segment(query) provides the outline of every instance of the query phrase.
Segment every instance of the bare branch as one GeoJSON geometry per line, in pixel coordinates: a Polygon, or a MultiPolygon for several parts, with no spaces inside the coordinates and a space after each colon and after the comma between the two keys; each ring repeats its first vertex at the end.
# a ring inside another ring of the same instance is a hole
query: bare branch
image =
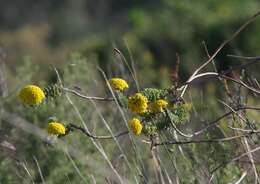
{"type": "Polygon", "coordinates": [[[237,156],[230,160],[222,163],[213,169],[211,172],[212,173],[216,172],[216,171],[222,167],[226,166],[228,164],[236,161],[243,157],[249,155],[247,154],[255,152],[259,150],[260,150],[260,146],[258,147],[256,147],[256,148],[242,154],[238,156],[237,156]]]}
{"type": "Polygon", "coordinates": [[[229,57],[241,59],[248,60],[260,60],[260,56],[250,57],[252,56],[247,57],[249,56],[241,56],[229,54],[227,56],[229,57]]]}
{"type": "Polygon", "coordinates": [[[165,112],[170,121],[171,124],[174,130],[180,135],[184,137],[190,138],[194,136],[190,134],[186,134],[184,133],[180,130],[179,130],[172,120],[170,116],[168,111],[166,110],[165,112]]]}
{"type": "Polygon", "coordinates": [[[70,123],[71,124],[68,124],[66,128],[67,128],[67,130],[66,134],[67,134],[75,129],[80,131],[89,137],[95,139],[111,139],[119,137],[125,135],[129,133],[129,131],[126,131],[118,133],[113,136],[98,136],[90,134],[87,130],[82,127],[78,126],[74,124],[70,123]]]}
{"type": "MultiPolygon", "coordinates": [[[[207,126],[200,130],[194,133],[193,135],[198,135],[204,132],[210,128],[211,128],[217,125],[220,121],[222,119],[234,113],[232,112],[234,111],[230,111],[222,115],[213,121],[210,122],[207,126]]],[[[260,111],[260,107],[252,107],[246,106],[248,107],[241,107],[236,109],[232,109],[236,111],[245,110],[255,110],[260,111]]]]}
{"type": "Polygon", "coordinates": [[[237,36],[251,23],[256,19],[256,17],[260,15],[260,12],[257,12],[256,14],[249,18],[249,20],[248,20],[241,26],[240,26],[238,30],[233,33],[231,37],[227,39],[219,46],[211,57],[203,64],[196,70],[195,71],[192,75],[192,77],[194,76],[201,70],[205,67],[211,62],[212,62],[212,61],[225,45],[229,43],[231,41],[237,36]]]}
{"type": "Polygon", "coordinates": [[[227,44],[231,41],[237,36],[251,23],[260,15],[260,11],[259,11],[251,17],[231,35],[231,37],[227,39],[219,46],[211,57],[204,63],[198,68],[197,68],[187,81],[181,88],[182,90],[181,96],[182,98],[188,86],[188,84],[193,78],[195,76],[205,67],[210,63],[213,61],[213,60],[217,55],[224,47],[227,44]]]}
{"type": "Polygon", "coordinates": [[[234,184],[238,184],[241,183],[247,174],[247,171],[243,172],[243,173],[239,179],[239,180],[234,183],[234,184]]]}
{"type": "Polygon", "coordinates": [[[241,138],[246,137],[252,134],[259,134],[260,132],[260,130],[257,131],[248,133],[236,136],[229,137],[217,139],[213,139],[199,140],[182,141],[167,141],[159,143],[155,143],[154,146],[167,145],[178,145],[191,144],[208,143],[215,143],[231,141],[237,139],[241,138]]]}
{"type": "Polygon", "coordinates": [[[92,100],[105,101],[114,101],[114,99],[112,98],[99,97],[89,96],[84,95],[75,90],[70,89],[68,88],[62,87],[62,90],[65,90],[63,91],[71,93],[81,98],[88,100],[92,100]]]}
{"type": "Polygon", "coordinates": [[[186,82],[186,84],[189,84],[200,78],[206,77],[223,78],[231,81],[241,85],[242,86],[253,92],[257,94],[260,94],[260,90],[257,89],[248,85],[245,83],[243,81],[232,78],[225,75],[214,72],[204,72],[206,73],[199,74],[193,77],[191,81],[186,82]]]}

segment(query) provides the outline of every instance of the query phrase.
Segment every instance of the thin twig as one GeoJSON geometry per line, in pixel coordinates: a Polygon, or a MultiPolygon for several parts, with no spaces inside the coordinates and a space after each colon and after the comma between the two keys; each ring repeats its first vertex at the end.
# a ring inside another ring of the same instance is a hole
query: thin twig
{"type": "Polygon", "coordinates": [[[246,56],[241,56],[229,54],[227,56],[229,57],[241,59],[248,60],[260,60],[260,56],[252,56],[254,57],[248,56],[250,57],[246,56]]]}
{"type": "MultiPolygon", "coordinates": [[[[124,183],[124,181],[123,179],[115,168],[105,152],[102,146],[103,145],[98,144],[92,137],[91,140],[93,144],[97,149],[99,152],[107,162],[109,166],[114,173],[120,183],[124,183]]],[[[83,125],[85,130],[90,134],[87,126],[82,116],[79,111],[79,110],[72,101],[70,97],[66,94],[66,97],[71,106],[73,107],[74,111],[80,120],[82,124],[83,125]]],[[[61,87],[63,88],[63,84],[60,76],[58,71],[54,65],[53,64],[53,68],[56,74],[61,87]]]]}
{"type": "MultiPolygon", "coordinates": [[[[243,64],[236,66],[234,66],[229,69],[222,72],[221,73],[226,75],[227,74],[231,72],[231,71],[244,69],[250,66],[255,63],[260,61],[260,57],[249,57],[253,59],[247,59],[250,61],[243,64]]],[[[230,57],[232,55],[226,55],[230,57]]]]}
{"type": "Polygon", "coordinates": [[[34,155],[33,158],[35,162],[38,169],[39,174],[42,181],[42,184],[45,184],[45,182],[41,169],[36,157],[34,155]]]}
{"type": "Polygon", "coordinates": [[[234,184],[238,184],[241,183],[247,174],[247,171],[243,172],[243,173],[239,179],[239,180],[234,183],[234,184]]]}
{"type": "Polygon", "coordinates": [[[200,78],[205,77],[215,77],[219,78],[219,77],[230,80],[231,81],[241,85],[242,86],[253,92],[257,94],[260,94],[260,90],[253,87],[247,85],[247,84],[240,80],[235,79],[219,73],[213,72],[204,72],[206,73],[199,74],[193,77],[191,81],[186,82],[186,84],[189,84],[200,78]]]}
{"type": "Polygon", "coordinates": [[[236,111],[229,105],[223,101],[222,100],[218,100],[218,101],[229,109],[236,115],[244,122],[247,122],[247,120],[240,114],[236,111]]]}
{"type": "MultiPolygon", "coordinates": [[[[232,112],[234,111],[230,111],[222,115],[213,121],[212,121],[205,127],[200,130],[195,132],[195,133],[192,134],[194,135],[198,135],[204,132],[210,128],[211,128],[217,125],[220,121],[221,120],[226,117],[234,113],[232,112]]],[[[234,109],[232,109],[236,111],[247,110],[255,110],[260,111],[260,107],[253,107],[245,106],[247,107],[242,107],[234,109]]]]}
{"type": "Polygon", "coordinates": [[[129,45],[126,45],[128,50],[130,54],[131,60],[131,64],[132,66],[129,65],[126,59],[122,53],[118,48],[114,48],[115,53],[118,54],[122,62],[125,63],[125,64],[127,67],[136,85],[138,92],[139,90],[139,84],[137,78],[136,72],[134,66],[133,59],[131,55],[130,50],[128,46],[129,45]]]}
{"type": "MultiPolygon", "coordinates": [[[[257,184],[259,179],[258,178],[257,169],[255,165],[253,156],[249,151],[248,157],[252,165],[254,171],[255,177],[255,184],[257,184]]],[[[237,112],[230,106],[224,102],[222,101],[220,101],[221,103],[227,107],[233,112],[234,112],[234,114],[238,116],[240,119],[241,120],[246,123],[247,121],[241,114],[237,112]]],[[[249,145],[246,137],[243,138],[245,139],[243,139],[246,146],[245,147],[246,150],[248,151],[252,150],[251,149],[249,145]]]]}
{"type": "Polygon", "coordinates": [[[23,163],[22,161],[22,164],[21,164],[24,169],[28,175],[30,179],[32,184],[36,184],[35,183],[31,174],[29,170],[26,165],[27,165],[26,159],[23,163]]]}
{"type": "Polygon", "coordinates": [[[65,152],[71,163],[76,172],[79,176],[84,182],[84,183],[88,183],[82,172],[81,172],[79,168],[76,164],[74,160],[72,159],[71,155],[67,152],[65,152]]]}
{"type": "Polygon", "coordinates": [[[113,136],[98,136],[90,134],[87,130],[82,127],[78,126],[74,124],[70,123],[66,128],[67,128],[69,133],[69,131],[73,131],[75,129],[80,131],[89,137],[95,139],[111,139],[119,137],[125,135],[129,133],[129,131],[126,131],[118,133],[113,136]]]}
{"type": "Polygon", "coordinates": [[[220,76],[224,78],[232,81],[238,84],[239,84],[244,87],[253,92],[257,94],[260,94],[260,90],[253,87],[247,85],[247,84],[240,80],[237,80],[233,78],[223,75],[220,74],[220,76]]]}
{"type": "Polygon", "coordinates": [[[181,96],[182,98],[188,86],[187,82],[188,83],[193,80],[193,76],[194,77],[205,67],[210,63],[213,61],[213,60],[217,55],[224,47],[227,44],[231,41],[237,36],[251,23],[256,19],[256,17],[260,15],[260,11],[259,11],[251,17],[231,35],[231,37],[227,39],[223,42],[222,43],[216,50],[212,56],[204,63],[198,68],[197,68],[184,85],[180,87],[182,90],[181,96]]]}
{"type": "Polygon", "coordinates": [[[168,110],[165,111],[165,112],[167,116],[168,117],[171,124],[174,130],[180,135],[184,137],[190,138],[194,136],[190,134],[186,134],[184,133],[180,130],[179,130],[173,121],[170,115],[169,114],[168,110]]]}
{"type": "Polygon", "coordinates": [[[114,99],[112,98],[99,97],[91,96],[87,96],[80,93],[78,91],[63,87],[62,88],[63,91],[71,93],[81,98],[88,100],[92,100],[105,101],[114,101],[114,99]]]}
{"type": "Polygon", "coordinates": [[[228,164],[238,160],[243,157],[249,154],[250,153],[256,152],[256,151],[260,150],[260,146],[256,148],[242,154],[238,156],[237,156],[232,159],[228,161],[226,161],[222,163],[213,169],[211,172],[212,173],[216,172],[216,171],[222,167],[226,166],[228,164]]]}
{"type": "MultiPolygon", "coordinates": [[[[207,56],[209,60],[211,56],[210,55],[205,41],[202,42],[202,43],[204,47],[204,49],[207,55],[207,56]]],[[[217,72],[217,68],[214,60],[213,58],[212,62],[215,72],[217,72]]]]}
{"type": "Polygon", "coordinates": [[[249,135],[256,134],[260,133],[260,131],[256,131],[258,132],[252,132],[236,136],[229,137],[218,139],[214,139],[198,140],[182,141],[166,141],[159,143],[155,143],[154,146],[167,145],[178,145],[191,144],[208,143],[215,143],[231,141],[235,139],[237,139],[249,136],[249,135]]]}
{"type": "MultiPolygon", "coordinates": [[[[104,71],[100,68],[97,69],[101,72],[101,73],[115,101],[115,103],[121,115],[127,129],[130,131],[130,129],[128,125],[127,117],[119,103],[118,99],[116,97],[115,93],[112,88],[109,82],[108,81],[107,77],[104,71]]],[[[135,141],[135,140],[131,134],[129,133],[128,135],[133,147],[132,147],[136,155],[136,159],[139,161],[142,168],[143,171],[145,169],[140,154],[137,149],[137,147],[135,141]]],[[[120,150],[124,156],[125,159],[131,171],[132,170],[133,170],[126,156],[126,154],[124,154],[124,152],[121,147],[117,140],[115,138],[116,143],[118,146],[120,150]]],[[[139,173],[137,173],[143,175],[140,171],[139,167],[136,164],[136,167],[139,173]]],[[[144,176],[144,180],[148,180],[145,178],[144,176]]],[[[110,132],[112,133],[111,129],[110,132]]]]}
{"type": "Polygon", "coordinates": [[[213,174],[212,174],[209,179],[208,184],[212,184],[210,183],[212,182],[215,175],[213,174]]]}
{"type": "Polygon", "coordinates": [[[255,132],[255,130],[251,129],[246,129],[238,128],[229,126],[227,127],[233,130],[244,132],[255,132]]]}

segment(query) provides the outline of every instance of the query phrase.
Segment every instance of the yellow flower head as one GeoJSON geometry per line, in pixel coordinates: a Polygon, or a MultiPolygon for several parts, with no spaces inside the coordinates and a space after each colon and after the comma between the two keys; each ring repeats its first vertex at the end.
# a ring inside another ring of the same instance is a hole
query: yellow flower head
{"type": "Polygon", "coordinates": [[[66,133],[66,129],[64,125],[58,122],[54,121],[52,122],[51,122],[48,124],[47,131],[49,134],[58,135],[64,135],[66,133]]]}
{"type": "Polygon", "coordinates": [[[135,118],[132,119],[128,121],[130,122],[128,122],[130,127],[135,135],[140,135],[142,130],[142,126],[143,127],[139,119],[135,118]]]}
{"type": "Polygon", "coordinates": [[[138,113],[141,114],[146,112],[148,107],[148,100],[145,96],[140,93],[136,93],[135,95],[128,98],[128,106],[132,112],[138,113]]]}
{"type": "Polygon", "coordinates": [[[109,84],[111,85],[112,89],[122,91],[125,89],[129,88],[128,83],[124,80],[120,78],[113,78],[109,80],[109,84]]]}
{"type": "Polygon", "coordinates": [[[42,103],[45,98],[45,95],[42,89],[39,87],[35,85],[28,85],[21,89],[18,95],[18,96],[22,103],[26,104],[27,105],[37,105],[41,103],[42,103]]]}
{"type": "Polygon", "coordinates": [[[151,103],[150,105],[149,103],[149,107],[151,111],[156,113],[157,112],[162,112],[164,108],[166,108],[168,104],[169,103],[165,100],[161,99],[160,100],[156,100],[156,101],[151,103]]]}

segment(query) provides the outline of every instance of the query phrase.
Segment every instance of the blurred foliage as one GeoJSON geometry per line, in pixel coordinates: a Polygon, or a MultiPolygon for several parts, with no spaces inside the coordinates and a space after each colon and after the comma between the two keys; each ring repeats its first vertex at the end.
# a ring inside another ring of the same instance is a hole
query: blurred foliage
{"type": "MultiPolygon", "coordinates": [[[[136,61],[140,81],[145,86],[152,84],[166,87],[169,83],[168,76],[175,63],[176,57],[175,52],[179,53],[181,57],[181,80],[185,80],[188,74],[200,63],[207,58],[201,42],[206,41],[210,54],[214,51],[220,43],[231,35],[246,19],[257,11],[259,6],[259,1],[255,0],[248,1],[238,0],[227,1],[223,0],[192,1],[186,0],[135,1],[122,3],[112,0],[105,1],[99,0],[94,3],[82,0],[73,1],[67,0],[59,3],[48,0],[43,2],[27,0],[27,3],[13,2],[2,2],[0,9],[0,44],[6,49],[8,56],[8,63],[16,63],[25,55],[30,55],[34,63],[64,63],[70,52],[76,50],[86,56],[90,62],[98,62],[102,67],[106,68],[114,62],[113,47],[119,47],[123,52],[127,59],[131,58],[136,61]],[[158,73],[162,80],[158,81],[154,73],[158,73]],[[144,73],[149,82],[143,77],[144,73]],[[131,50],[130,54],[127,46],[131,50]]],[[[224,49],[216,59],[218,70],[226,69],[234,61],[225,55],[232,54],[258,55],[259,44],[254,40],[258,40],[259,24],[255,23],[224,49]]]]}

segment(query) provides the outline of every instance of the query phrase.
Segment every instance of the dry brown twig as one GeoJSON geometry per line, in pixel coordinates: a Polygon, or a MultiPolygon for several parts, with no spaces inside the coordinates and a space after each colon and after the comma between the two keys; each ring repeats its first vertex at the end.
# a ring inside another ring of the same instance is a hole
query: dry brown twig
{"type": "Polygon", "coordinates": [[[182,141],[167,141],[159,143],[155,143],[154,146],[169,145],[178,145],[191,144],[208,143],[215,143],[226,142],[241,138],[251,136],[249,135],[255,134],[259,134],[260,132],[260,130],[258,130],[256,131],[247,133],[236,136],[229,137],[217,139],[213,139],[199,140],[182,141]]]}
{"type": "Polygon", "coordinates": [[[99,136],[91,134],[82,127],[78,126],[74,124],[71,123],[67,125],[66,127],[67,131],[66,134],[70,134],[69,133],[75,130],[78,130],[85,134],[87,136],[94,139],[110,139],[117,138],[124,135],[128,134],[129,132],[128,130],[123,132],[118,133],[113,136],[99,136]]]}
{"type": "Polygon", "coordinates": [[[228,164],[236,161],[243,157],[248,155],[249,153],[253,153],[260,150],[260,146],[258,147],[257,147],[249,151],[235,157],[231,159],[220,164],[211,171],[211,173],[214,173],[215,172],[222,167],[226,166],[228,164]]]}
{"type": "Polygon", "coordinates": [[[114,101],[114,98],[97,97],[93,96],[87,96],[82,94],[75,90],[64,87],[61,88],[61,89],[66,92],[71,93],[77,96],[86,100],[90,100],[105,101],[114,101]]]}

